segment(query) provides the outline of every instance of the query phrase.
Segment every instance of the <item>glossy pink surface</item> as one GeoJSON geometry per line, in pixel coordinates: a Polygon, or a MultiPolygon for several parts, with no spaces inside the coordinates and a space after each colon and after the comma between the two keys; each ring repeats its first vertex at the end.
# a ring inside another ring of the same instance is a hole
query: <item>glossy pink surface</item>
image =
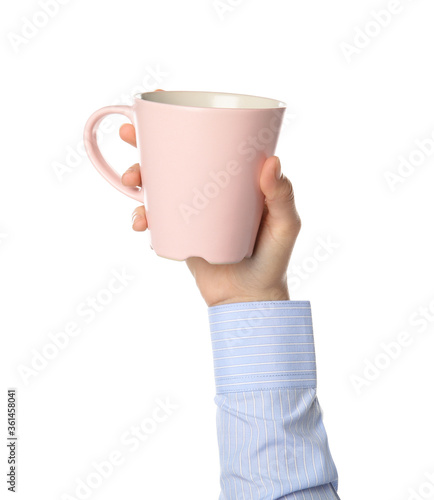
{"type": "Polygon", "coordinates": [[[89,118],[85,128],[85,146],[90,159],[99,172],[114,186],[126,195],[145,203],[152,247],[159,256],[179,260],[194,256],[202,257],[211,263],[234,263],[251,256],[263,209],[263,196],[258,185],[261,168],[267,157],[274,155],[285,108],[284,103],[269,99],[234,94],[168,91],[147,93],[135,98],[133,106],[109,106],[98,111],[89,118]],[[122,113],[131,120],[136,130],[143,189],[124,187],[118,174],[106,163],[96,144],[96,131],[101,120],[110,113],[122,113]]]}

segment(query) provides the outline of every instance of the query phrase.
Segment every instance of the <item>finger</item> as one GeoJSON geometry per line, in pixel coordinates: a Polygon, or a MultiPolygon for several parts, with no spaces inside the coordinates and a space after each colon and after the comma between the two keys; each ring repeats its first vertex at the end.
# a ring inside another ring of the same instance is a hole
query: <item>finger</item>
{"type": "Polygon", "coordinates": [[[138,163],[136,163],[127,170],[126,170],[122,176],[122,184],[126,186],[142,186],[141,181],[140,168],[138,163]]]}
{"type": "Polygon", "coordinates": [[[138,231],[145,231],[148,227],[145,209],[143,205],[138,207],[134,210],[132,217],[132,226],[133,230],[138,231]]]}
{"type": "Polygon", "coordinates": [[[265,201],[267,208],[267,223],[273,231],[281,231],[287,234],[300,231],[301,221],[295,205],[294,193],[292,185],[288,178],[282,175],[279,157],[273,156],[266,160],[261,172],[260,185],[262,191],[265,197],[265,201]]]}
{"type": "Polygon", "coordinates": [[[136,137],[134,125],[128,123],[122,125],[119,130],[119,134],[122,140],[135,147],[137,147],[136,137]]]}

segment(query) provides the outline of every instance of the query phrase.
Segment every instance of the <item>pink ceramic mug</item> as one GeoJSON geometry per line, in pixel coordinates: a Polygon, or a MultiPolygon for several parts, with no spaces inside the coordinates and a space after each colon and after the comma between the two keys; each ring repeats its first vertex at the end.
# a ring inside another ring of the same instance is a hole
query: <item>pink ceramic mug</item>
{"type": "Polygon", "coordinates": [[[264,198],[259,186],[260,170],[266,159],[274,154],[286,106],[283,102],[268,98],[228,93],[188,91],[145,92],[136,96],[132,106],[121,105],[104,107],[93,114],[85,125],[84,142],[88,156],[98,171],[117,189],[145,205],[150,235],[150,244],[158,256],[182,261],[191,256],[201,257],[214,264],[235,263],[252,254],[263,210],[264,198]],[[140,168],[143,188],[122,186],[120,175],[110,167],[99,150],[96,139],[99,123],[109,114],[123,114],[135,125],[140,161],[140,168]]]}

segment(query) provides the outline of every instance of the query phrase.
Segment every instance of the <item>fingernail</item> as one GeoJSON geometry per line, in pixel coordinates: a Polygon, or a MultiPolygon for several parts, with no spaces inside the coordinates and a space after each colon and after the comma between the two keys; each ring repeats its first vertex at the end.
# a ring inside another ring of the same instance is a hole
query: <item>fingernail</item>
{"type": "Polygon", "coordinates": [[[139,221],[140,220],[145,217],[143,215],[136,212],[134,212],[132,218],[132,226],[134,226],[135,222],[139,221]]]}
{"type": "Polygon", "coordinates": [[[275,172],[276,180],[278,180],[280,179],[282,174],[281,169],[281,165],[280,160],[281,159],[277,158],[275,168],[275,172]]]}

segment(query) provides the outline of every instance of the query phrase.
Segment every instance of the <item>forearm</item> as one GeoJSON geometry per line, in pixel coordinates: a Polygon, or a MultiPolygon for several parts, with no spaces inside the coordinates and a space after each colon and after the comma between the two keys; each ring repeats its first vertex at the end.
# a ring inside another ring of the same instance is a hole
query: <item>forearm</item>
{"type": "Polygon", "coordinates": [[[285,301],[272,302],[250,302],[210,307],[209,312],[216,382],[217,426],[221,468],[221,498],[276,499],[304,499],[306,494],[315,499],[337,499],[337,471],[331,456],[316,393],[316,377],[315,354],[310,307],[309,302],[285,301]]]}

